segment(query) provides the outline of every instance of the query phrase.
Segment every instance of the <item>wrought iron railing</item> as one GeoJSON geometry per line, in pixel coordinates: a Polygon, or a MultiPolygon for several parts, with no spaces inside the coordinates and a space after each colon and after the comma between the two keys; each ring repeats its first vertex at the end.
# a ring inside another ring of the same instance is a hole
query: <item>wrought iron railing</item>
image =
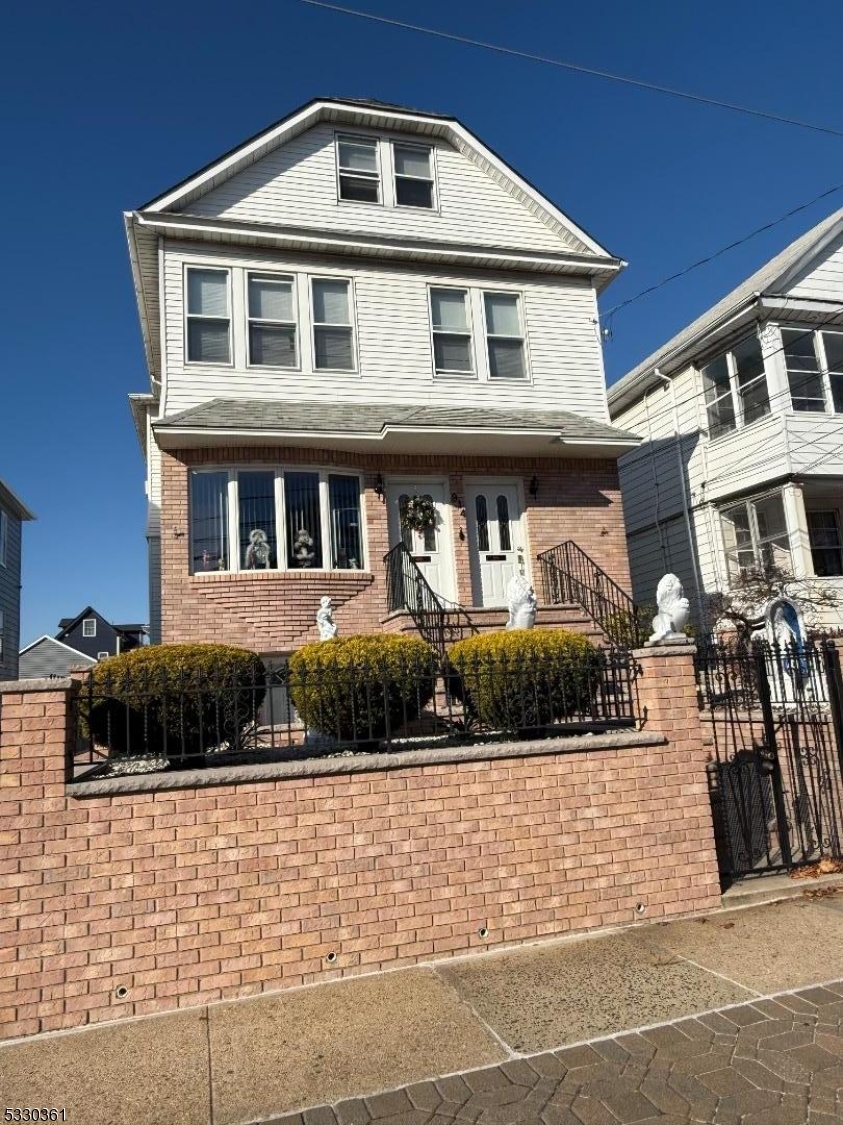
{"type": "Polygon", "coordinates": [[[68,777],[76,780],[96,774],[115,775],[271,761],[296,760],[352,752],[397,751],[604,730],[633,725],[635,717],[633,667],[628,652],[595,650],[580,663],[548,659],[519,660],[483,657],[458,671],[433,652],[408,664],[332,662],[308,668],[286,659],[266,664],[257,657],[249,671],[217,669],[213,675],[123,671],[110,677],[102,667],[88,675],[78,694],[77,742],[69,750],[68,777]]]}
{"type": "Polygon", "coordinates": [[[587,612],[614,644],[633,647],[644,642],[645,634],[640,609],[629,595],[585,552],[574,541],[570,540],[538,555],[540,567],[543,597],[546,604],[577,603],[587,612]]]}
{"type": "Polygon", "coordinates": [[[409,613],[421,636],[431,644],[440,655],[444,655],[446,637],[448,630],[448,611],[443,602],[428,583],[422,571],[403,542],[398,542],[384,557],[387,582],[387,609],[389,613],[404,611],[409,613]]]}

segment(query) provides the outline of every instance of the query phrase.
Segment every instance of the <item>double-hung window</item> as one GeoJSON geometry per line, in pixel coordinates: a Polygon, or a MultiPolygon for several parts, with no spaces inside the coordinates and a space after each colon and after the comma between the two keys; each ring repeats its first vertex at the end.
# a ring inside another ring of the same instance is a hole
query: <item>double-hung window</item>
{"type": "Polygon", "coordinates": [[[380,175],[378,157],[378,141],[374,138],[347,136],[339,136],[337,140],[337,158],[339,189],[339,199],[348,201],[380,203],[380,175]]]}
{"type": "Polygon", "coordinates": [[[791,567],[791,554],[782,494],[776,493],[758,499],[742,502],[721,511],[721,520],[729,577],[734,580],[754,569],[766,569],[774,567],[789,571],[791,567]]]}
{"type": "Polygon", "coordinates": [[[738,424],[746,426],[770,413],[769,394],[760,340],[755,333],[739,342],[729,350],[715,357],[701,369],[709,434],[713,438],[735,429],[738,424]]]}
{"type": "Polygon", "coordinates": [[[520,297],[516,294],[484,292],[485,326],[490,379],[520,379],[525,377],[526,371],[520,297]]]}
{"type": "Polygon", "coordinates": [[[396,205],[430,209],[434,208],[434,180],[432,164],[432,150],[428,147],[395,143],[393,149],[395,199],[396,205]]]}
{"type": "Polygon", "coordinates": [[[819,577],[828,577],[843,576],[843,540],[841,534],[838,512],[832,509],[810,511],[806,512],[809,535],[809,540],[815,574],[819,577]]]}
{"type": "Polygon", "coordinates": [[[0,566],[6,567],[7,565],[9,530],[8,529],[8,518],[7,514],[4,510],[0,509],[0,566]]]}
{"type": "Polygon", "coordinates": [[[826,368],[828,375],[832,404],[835,413],[843,413],[843,334],[836,332],[828,332],[824,331],[819,333],[823,348],[826,368]]]}
{"type": "Polygon", "coordinates": [[[206,364],[227,364],[231,363],[229,288],[229,271],[224,269],[187,268],[187,307],[186,311],[187,327],[187,361],[206,364]]]}
{"type": "Polygon", "coordinates": [[[248,345],[250,366],[298,367],[298,338],[295,283],[293,277],[248,274],[248,345]]]}
{"type": "Polygon", "coordinates": [[[735,428],[736,423],[731,384],[728,356],[724,353],[713,360],[701,369],[709,433],[712,439],[735,428]]]}
{"type": "Polygon", "coordinates": [[[88,618],[83,620],[82,625],[82,634],[84,638],[95,638],[97,634],[97,623],[96,618],[88,618]]]}
{"type": "Polygon", "coordinates": [[[796,329],[782,329],[782,341],[792,405],[795,411],[825,413],[826,407],[823,378],[818,359],[813,332],[796,329]]]}
{"type": "Polygon", "coordinates": [[[734,369],[741,418],[744,425],[748,425],[770,413],[770,403],[761,344],[758,336],[753,334],[742,341],[732,349],[731,356],[734,369]]]}
{"type": "Polygon", "coordinates": [[[356,475],[313,470],[247,469],[199,471],[191,473],[191,566],[192,572],[323,569],[360,569],[364,568],[360,481],[356,475]]]}
{"type": "Polygon", "coordinates": [[[472,341],[468,307],[469,295],[466,289],[434,288],[430,290],[430,305],[435,371],[437,375],[463,375],[473,373],[472,341]]]}
{"type": "Polygon", "coordinates": [[[351,281],[344,279],[313,278],[312,283],[313,340],[314,369],[321,370],[355,371],[354,329],[352,320],[351,281]]]}

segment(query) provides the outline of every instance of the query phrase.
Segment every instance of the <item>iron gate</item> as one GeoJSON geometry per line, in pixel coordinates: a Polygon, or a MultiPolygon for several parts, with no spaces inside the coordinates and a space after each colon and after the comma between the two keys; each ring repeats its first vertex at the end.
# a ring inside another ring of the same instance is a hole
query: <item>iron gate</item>
{"type": "Polygon", "coordinates": [[[756,643],[750,646],[701,646],[696,655],[697,681],[704,735],[709,745],[708,777],[719,864],[722,875],[729,877],[794,868],[826,857],[843,858],[843,687],[839,652],[831,641],[790,647],[756,643]]]}

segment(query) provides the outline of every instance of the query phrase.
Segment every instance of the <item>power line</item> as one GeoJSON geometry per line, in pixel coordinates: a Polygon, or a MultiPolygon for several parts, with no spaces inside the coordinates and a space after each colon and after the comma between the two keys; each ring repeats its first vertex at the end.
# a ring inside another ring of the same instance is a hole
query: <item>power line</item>
{"type": "Polygon", "coordinates": [[[712,106],[832,136],[843,137],[843,131],[833,128],[715,98],[706,96],[584,65],[573,63],[532,52],[488,42],[470,37],[359,10],[322,0],[298,0],[303,4],[455,42],[587,75],[693,102],[712,106]]]}

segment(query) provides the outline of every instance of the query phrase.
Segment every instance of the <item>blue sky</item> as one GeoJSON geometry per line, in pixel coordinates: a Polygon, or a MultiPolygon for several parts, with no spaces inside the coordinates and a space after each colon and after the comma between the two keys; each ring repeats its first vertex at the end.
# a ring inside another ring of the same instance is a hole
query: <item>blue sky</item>
{"type": "MultiPolygon", "coordinates": [[[[46,3],[10,5],[3,16],[4,61],[0,78],[0,122],[6,159],[0,190],[4,216],[0,380],[0,473],[39,516],[25,531],[22,641],[30,640],[91,603],[112,620],[147,620],[143,469],[125,395],[148,388],[120,213],[151,197],[316,94],[367,96],[455,114],[630,266],[603,298],[607,308],[837,183],[843,184],[843,140],[706,107],[304,6],[296,0],[180,5],[155,1],[138,5],[46,3]]],[[[668,0],[578,5],[551,0],[426,0],[358,0],[366,10],[843,128],[839,51],[843,30],[843,4],[813,0],[808,24],[779,0],[687,5],[668,0]]],[[[616,378],[797,234],[843,202],[841,193],[616,315],[605,354],[609,379],[616,378]]]]}

